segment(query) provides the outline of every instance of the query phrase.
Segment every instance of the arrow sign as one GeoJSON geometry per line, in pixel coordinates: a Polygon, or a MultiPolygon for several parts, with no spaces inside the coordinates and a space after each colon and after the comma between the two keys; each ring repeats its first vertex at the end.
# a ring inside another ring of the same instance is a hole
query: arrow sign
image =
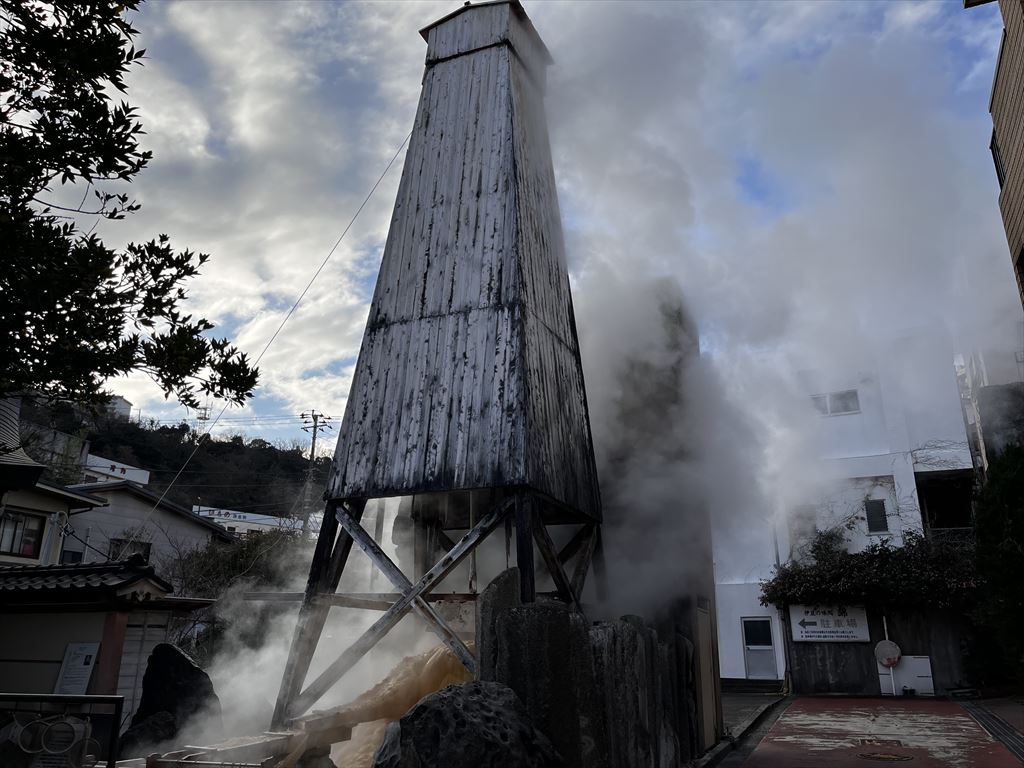
{"type": "Polygon", "coordinates": [[[862,605],[794,605],[789,606],[789,624],[793,641],[813,643],[828,642],[870,642],[870,635],[866,610],[862,605]]]}

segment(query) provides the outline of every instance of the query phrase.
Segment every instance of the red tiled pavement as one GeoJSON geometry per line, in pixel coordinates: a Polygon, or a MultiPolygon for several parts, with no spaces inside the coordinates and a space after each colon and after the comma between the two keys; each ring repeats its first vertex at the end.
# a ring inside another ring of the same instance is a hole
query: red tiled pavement
{"type": "Polygon", "coordinates": [[[873,763],[905,763],[911,768],[938,766],[945,768],[1020,768],[1021,764],[1000,743],[996,741],[958,704],[950,701],[927,699],[802,698],[793,702],[779,718],[745,763],[743,768],[841,768],[848,765],[865,768],[873,763]]]}

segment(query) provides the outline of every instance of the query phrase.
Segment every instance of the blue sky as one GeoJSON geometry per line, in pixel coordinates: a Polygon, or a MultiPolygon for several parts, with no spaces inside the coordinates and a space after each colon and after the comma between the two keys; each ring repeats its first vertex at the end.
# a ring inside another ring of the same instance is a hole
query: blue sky
{"type": "MultiPolygon", "coordinates": [[[[1019,312],[996,203],[997,188],[988,153],[987,101],[1001,25],[996,3],[965,12],[960,3],[785,3],[531,2],[524,5],[556,59],[549,76],[549,123],[577,304],[582,315],[605,281],[667,276],[679,282],[723,369],[737,379],[741,350],[777,351],[780,366],[793,349],[829,351],[829,341],[855,327],[864,335],[940,313],[961,345],[968,345],[1019,312]]],[[[252,355],[257,356],[412,126],[426,47],[416,30],[461,4],[448,2],[396,3],[236,2],[147,3],[135,20],[149,58],[129,78],[129,99],[140,111],[155,160],[132,187],[144,209],[127,221],[106,224],[102,235],[115,244],[167,232],[175,244],[211,253],[211,263],[191,287],[191,303],[252,355]]],[[[398,161],[262,362],[263,384],[244,412],[229,409],[230,429],[273,440],[307,440],[296,424],[245,423],[240,417],[284,416],[317,407],[340,421],[401,169],[398,161]]],[[[148,416],[174,420],[184,415],[142,377],[110,382],[148,416]]],[[[581,336],[611,333],[598,319],[580,330],[581,336]]]]}

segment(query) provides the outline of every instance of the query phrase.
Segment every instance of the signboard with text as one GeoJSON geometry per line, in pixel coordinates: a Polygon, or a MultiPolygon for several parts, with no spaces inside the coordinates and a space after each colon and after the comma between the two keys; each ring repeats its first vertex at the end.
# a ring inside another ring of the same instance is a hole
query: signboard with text
{"type": "Polygon", "coordinates": [[[828,605],[791,605],[789,609],[790,625],[793,640],[799,642],[866,642],[870,640],[866,609],[862,606],[828,605]]]}
{"type": "Polygon", "coordinates": [[[89,683],[95,663],[100,643],[69,643],[66,647],[65,654],[54,690],[55,694],[83,695],[87,693],[89,683]]]}

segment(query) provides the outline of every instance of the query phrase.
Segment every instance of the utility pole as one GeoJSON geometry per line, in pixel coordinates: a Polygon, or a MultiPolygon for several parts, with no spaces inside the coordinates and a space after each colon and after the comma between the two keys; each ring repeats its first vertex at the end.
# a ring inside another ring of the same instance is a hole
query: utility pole
{"type": "Polygon", "coordinates": [[[330,417],[313,409],[309,412],[300,413],[300,417],[303,421],[303,430],[311,433],[311,445],[308,469],[304,492],[304,497],[302,523],[302,539],[306,540],[308,536],[309,519],[312,512],[312,490],[315,473],[316,447],[319,432],[333,429],[330,417]]]}

